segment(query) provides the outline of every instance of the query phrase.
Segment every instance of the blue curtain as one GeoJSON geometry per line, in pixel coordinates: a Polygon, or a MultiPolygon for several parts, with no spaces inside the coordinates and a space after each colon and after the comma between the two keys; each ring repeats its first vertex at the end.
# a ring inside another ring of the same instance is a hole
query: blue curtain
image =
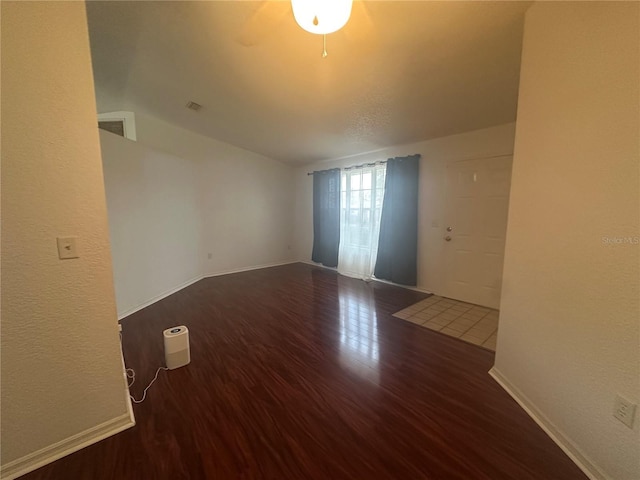
{"type": "Polygon", "coordinates": [[[340,238],[340,168],[313,172],[313,217],[314,237],[312,257],[313,261],[329,267],[337,267],[340,238]]]}
{"type": "Polygon", "coordinates": [[[420,155],[394,158],[387,161],[384,199],[382,207],[378,252],[374,274],[376,278],[387,280],[398,284],[411,285],[417,285],[418,193],[418,179],[420,155]]]}

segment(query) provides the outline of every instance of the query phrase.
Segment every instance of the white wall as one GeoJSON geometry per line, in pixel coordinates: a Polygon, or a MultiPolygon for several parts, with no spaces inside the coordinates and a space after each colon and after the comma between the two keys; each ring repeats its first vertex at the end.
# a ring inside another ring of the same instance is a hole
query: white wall
{"type": "Polygon", "coordinates": [[[452,162],[470,159],[512,154],[515,128],[514,123],[411,144],[390,147],[375,152],[313,164],[295,169],[296,189],[294,243],[296,260],[310,262],[313,243],[313,219],[312,202],[313,180],[306,172],[337,167],[343,167],[417,153],[421,154],[419,187],[418,262],[418,288],[435,293],[442,293],[444,289],[445,270],[443,237],[445,233],[445,191],[447,166],[452,162]]]}
{"type": "Polygon", "coordinates": [[[108,133],[101,133],[117,300],[119,316],[124,316],[203,276],[213,275],[294,261],[291,246],[294,192],[291,167],[263,156],[196,134],[147,115],[136,113],[137,142],[131,142],[108,133]]]}
{"type": "Polygon", "coordinates": [[[210,275],[259,266],[276,264],[291,261],[293,256],[288,247],[291,245],[294,190],[292,186],[292,167],[269,158],[186,130],[143,114],[136,114],[138,141],[186,159],[199,162],[198,178],[203,226],[202,248],[203,274],[210,275]],[[212,253],[212,259],[207,258],[208,253],[212,253]]]}
{"type": "Polygon", "coordinates": [[[572,454],[596,478],[631,480],[640,478],[640,417],[632,431],[612,416],[614,397],[617,392],[636,403],[640,400],[640,282],[640,226],[640,173],[639,32],[640,3],[542,2],[532,6],[526,18],[500,324],[494,374],[572,454]],[[632,243],[606,244],[606,238],[631,238],[632,243]]]}
{"type": "Polygon", "coordinates": [[[238,158],[231,155],[222,157],[216,162],[203,162],[200,179],[204,220],[204,236],[203,245],[206,253],[213,253],[213,258],[205,261],[204,274],[211,275],[252,267],[274,265],[293,261],[291,246],[293,211],[293,195],[292,168],[255,156],[238,163],[238,158]]]}
{"type": "Polygon", "coordinates": [[[201,278],[201,243],[202,225],[197,185],[199,174],[197,162],[184,159],[152,149],[144,145],[101,130],[100,135],[109,221],[109,226],[113,263],[115,289],[119,316],[125,316],[144,304],[177,288],[201,278]]]}
{"type": "Polygon", "coordinates": [[[119,343],[108,236],[107,219],[84,2],[2,2],[2,220],[2,233],[1,440],[2,474],[4,479],[132,425],[128,404],[119,343]],[[56,244],[57,236],[77,236],[80,259],[59,260],[56,244]]]}

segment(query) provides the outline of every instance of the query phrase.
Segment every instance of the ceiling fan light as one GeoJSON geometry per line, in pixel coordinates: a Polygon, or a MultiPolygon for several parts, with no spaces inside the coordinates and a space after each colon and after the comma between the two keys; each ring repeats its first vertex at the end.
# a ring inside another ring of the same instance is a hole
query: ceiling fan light
{"type": "Polygon", "coordinates": [[[299,26],[310,33],[319,34],[327,34],[335,32],[344,26],[349,19],[352,7],[352,0],[291,0],[294,17],[299,26]]]}

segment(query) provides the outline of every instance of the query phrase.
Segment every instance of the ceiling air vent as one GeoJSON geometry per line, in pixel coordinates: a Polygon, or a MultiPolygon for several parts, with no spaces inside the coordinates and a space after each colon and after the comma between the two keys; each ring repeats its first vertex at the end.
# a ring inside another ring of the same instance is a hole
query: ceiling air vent
{"type": "Polygon", "coordinates": [[[186,105],[187,108],[197,112],[198,111],[203,107],[199,104],[195,102],[191,101],[189,101],[186,105]]]}

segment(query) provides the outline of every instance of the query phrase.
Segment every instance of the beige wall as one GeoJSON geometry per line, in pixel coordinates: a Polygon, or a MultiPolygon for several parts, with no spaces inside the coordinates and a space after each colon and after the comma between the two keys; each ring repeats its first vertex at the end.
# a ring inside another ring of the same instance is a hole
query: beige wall
{"type": "Polygon", "coordinates": [[[2,2],[2,234],[1,438],[3,477],[65,452],[131,425],[120,353],[108,239],[107,221],[84,2],[2,2]],[[56,236],[77,236],[80,258],[60,261],[57,253],[56,236]],[[27,457],[37,451],[41,456],[27,457]]]}
{"type": "Polygon", "coordinates": [[[312,203],[313,181],[307,172],[324,169],[354,165],[417,153],[421,154],[419,188],[418,261],[418,288],[441,295],[445,289],[444,283],[446,266],[444,260],[445,210],[445,190],[447,166],[456,161],[513,154],[515,123],[503,125],[411,144],[388,147],[379,151],[314,164],[298,168],[295,174],[296,190],[294,234],[295,257],[300,261],[310,262],[313,240],[313,218],[312,203]]]}
{"type": "Polygon", "coordinates": [[[495,374],[595,478],[631,480],[640,478],[640,421],[637,417],[633,431],[611,416],[616,392],[636,403],[640,402],[640,323],[639,166],[640,3],[634,2],[543,2],[533,5],[526,18],[503,289],[495,374]],[[607,243],[607,239],[617,238],[620,243],[607,243]]]}

